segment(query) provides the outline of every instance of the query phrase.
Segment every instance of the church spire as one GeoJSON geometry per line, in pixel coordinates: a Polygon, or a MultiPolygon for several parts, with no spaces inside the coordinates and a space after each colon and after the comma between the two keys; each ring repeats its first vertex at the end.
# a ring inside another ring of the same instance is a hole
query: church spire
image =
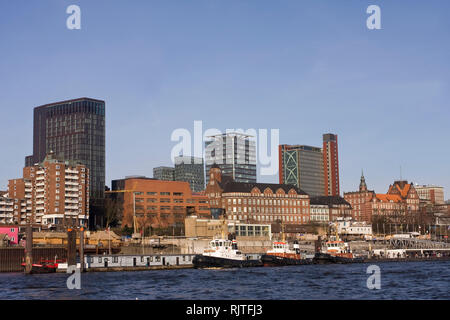
{"type": "Polygon", "coordinates": [[[366,184],[364,174],[362,169],[362,171],[360,183],[359,190],[360,192],[367,191],[367,186],[366,184]]]}

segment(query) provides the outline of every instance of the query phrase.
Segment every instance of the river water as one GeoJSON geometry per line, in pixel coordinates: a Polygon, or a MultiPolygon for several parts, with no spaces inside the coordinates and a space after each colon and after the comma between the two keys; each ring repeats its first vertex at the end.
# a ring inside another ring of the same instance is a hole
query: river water
{"type": "Polygon", "coordinates": [[[19,273],[0,274],[0,299],[140,299],[183,299],[192,300],[203,299],[208,300],[219,299],[232,300],[236,299],[275,300],[292,299],[296,300],[313,299],[450,299],[450,261],[398,262],[378,263],[380,270],[381,288],[377,290],[367,289],[367,279],[371,275],[367,273],[368,264],[324,265],[311,265],[265,268],[201,270],[192,269],[139,271],[135,272],[111,272],[85,273],[81,275],[81,289],[68,290],[66,283],[69,274],[56,274],[26,275],[19,273]]]}

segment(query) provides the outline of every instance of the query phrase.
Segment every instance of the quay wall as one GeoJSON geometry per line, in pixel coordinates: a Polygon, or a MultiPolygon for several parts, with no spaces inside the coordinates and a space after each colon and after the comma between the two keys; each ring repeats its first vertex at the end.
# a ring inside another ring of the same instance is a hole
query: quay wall
{"type": "MultiPolygon", "coordinates": [[[[5,248],[0,248],[0,272],[20,272],[24,270],[21,264],[25,261],[25,249],[22,247],[9,247],[5,248]]],[[[66,248],[60,247],[43,248],[35,247],[32,252],[33,258],[33,263],[38,263],[42,260],[54,260],[55,256],[59,259],[66,259],[67,255],[66,248]]]]}

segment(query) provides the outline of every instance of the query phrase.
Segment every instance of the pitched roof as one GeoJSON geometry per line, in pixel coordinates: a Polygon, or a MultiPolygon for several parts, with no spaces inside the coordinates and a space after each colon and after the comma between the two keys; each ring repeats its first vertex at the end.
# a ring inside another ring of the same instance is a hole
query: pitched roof
{"type": "Polygon", "coordinates": [[[292,185],[281,184],[259,183],[248,183],[236,182],[230,179],[226,179],[220,183],[221,189],[222,187],[224,193],[231,192],[236,192],[249,193],[256,187],[262,192],[268,188],[274,193],[276,193],[278,189],[282,189],[286,193],[293,189],[300,195],[308,195],[307,193],[300,189],[292,185]]]}
{"type": "Polygon", "coordinates": [[[389,193],[390,195],[395,187],[398,192],[399,192],[402,198],[406,198],[407,197],[410,190],[412,184],[410,184],[406,181],[402,180],[403,181],[394,181],[394,184],[389,187],[388,195],[389,193]]]}
{"type": "Polygon", "coordinates": [[[310,204],[313,205],[346,205],[351,206],[349,202],[348,202],[343,198],[339,196],[315,196],[310,198],[310,204]]]}
{"type": "Polygon", "coordinates": [[[383,202],[401,202],[402,200],[400,196],[399,195],[391,194],[376,194],[376,199],[383,202]]]}

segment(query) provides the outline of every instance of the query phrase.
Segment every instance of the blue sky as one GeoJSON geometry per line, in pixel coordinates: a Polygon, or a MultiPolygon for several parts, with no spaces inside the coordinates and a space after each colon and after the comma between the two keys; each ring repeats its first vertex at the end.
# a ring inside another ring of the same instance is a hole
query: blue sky
{"type": "MultiPolygon", "coordinates": [[[[77,0],[6,1],[0,1],[0,109],[0,134],[3,138],[0,171],[0,189],[5,189],[8,179],[20,177],[25,156],[32,153],[32,107],[52,102],[85,96],[106,100],[107,120],[107,185],[113,179],[135,174],[152,176],[152,167],[170,164],[170,152],[175,143],[169,140],[172,131],[178,128],[193,130],[193,120],[202,120],[204,128],[280,129],[280,143],[322,146],[322,133],[331,132],[339,135],[341,191],[355,191],[363,168],[369,188],[385,193],[390,183],[399,178],[401,165],[403,178],[422,184],[436,184],[446,187],[446,199],[450,188],[449,149],[450,89],[450,25],[448,1],[316,0],[305,1],[243,0],[123,1],[77,0]],[[368,30],[366,8],[373,3],[381,7],[382,30],[368,30]],[[82,15],[81,30],[68,30],[66,8],[72,4],[80,5],[82,15]]],[[[278,180],[277,176],[264,176],[259,181],[273,182],[278,180]]]]}

